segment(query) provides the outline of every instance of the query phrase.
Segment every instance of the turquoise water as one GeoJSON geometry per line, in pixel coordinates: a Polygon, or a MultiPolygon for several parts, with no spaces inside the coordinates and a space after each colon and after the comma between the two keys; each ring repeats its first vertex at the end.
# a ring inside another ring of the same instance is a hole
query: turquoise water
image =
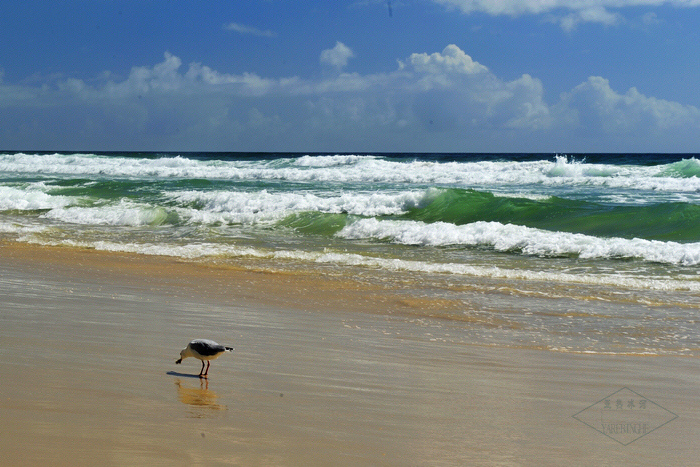
{"type": "Polygon", "coordinates": [[[545,347],[588,351],[673,352],[694,353],[699,340],[696,323],[700,292],[700,161],[695,155],[557,155],[303,154],[11,153],[0,153],[0,237],[15,241],[160,255],[258,268],[321,271],[325,273],[359,275],[430,297],[448,297],[466,305],[456,313],[471,314],[477,324],[475,339],[543,343],[545,347]],[[484,325],[499,312],[494,306],[510,309],[501,328],[484,325]],[[644,328],[638,337],[610,338],[619,326],[629,328],[628,336],[638,335],[635,326],[644,328]],[[574,315],[579,326],[567,339],[559,338],[574,315]],[[500,293],[481,303],[473,289],[500,293]],[[592,301],[598,311],[590,312],[592,301]]]}

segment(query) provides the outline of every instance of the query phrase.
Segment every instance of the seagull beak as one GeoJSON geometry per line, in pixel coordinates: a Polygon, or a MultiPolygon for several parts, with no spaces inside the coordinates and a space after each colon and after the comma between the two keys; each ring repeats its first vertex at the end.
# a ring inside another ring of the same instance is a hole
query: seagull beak
{"type": "Polygon", "coordinates": [[[179,359],[174,363],[178,364],[181,364],[182,360],[181,358],[179,359]]]}

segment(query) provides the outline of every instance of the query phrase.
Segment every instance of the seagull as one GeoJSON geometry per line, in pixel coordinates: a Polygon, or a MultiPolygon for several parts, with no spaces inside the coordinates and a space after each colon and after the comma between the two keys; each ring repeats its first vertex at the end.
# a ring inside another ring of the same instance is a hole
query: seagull
{"type": "Polygon", "coordinates": [[[225,352],[230,352],[234,350],[232,347],[225,346],[208,339],[195,339],[190,342],[185,349],[180,352],[180,359],[176,360],[176,364],[180,364],[183,359],[190,357],[196,358],[202,361],[202,367],[199,376],[200,378],[208,376],[210,361],[217,358],[225,352]],[[207,361],[206,368],[206,372],[204,371],[205,361],[207,361]]]}

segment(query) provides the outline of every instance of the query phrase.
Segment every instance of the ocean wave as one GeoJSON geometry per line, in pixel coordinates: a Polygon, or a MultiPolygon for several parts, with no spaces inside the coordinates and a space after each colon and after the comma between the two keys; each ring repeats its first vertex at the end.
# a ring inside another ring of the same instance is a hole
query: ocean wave
{"type": "Polygon", "coordinates": [[[180,214],[190,222],[207,224],[216,223],[245,223],[274,222],[296,213],[315,212],[334,214],[342,213],[361,216],[376,216],[395,215],[404,213],[409,209],[420,205],[426,199],[426,190],[420,190],[392,193],[362,193],[352,192],[322,196],[313,193],[273,192],[263,190],[254,192],[232,191],[180,191],[169,194],[168,198],[176,202],[180,207],[180,214]]]}
{"type": "Polygon", "coordinates": [[[543,198],[508,196],[498,196],[488,192],[457,189],[431,190],[420,205],[410,209],[404,218],[428,222],[443,222],[459,225],[480,221],[495,221],[504,224],[514,224],[550,230],[607,237],[639,238],[659,240],[694,241],[700,238],[700,206],[688,203],[664,203],[648,205],[610,205],[593,202],[564,199],[554,196],[543,198]]]}
{"type": "Polygon", "coordinates": [[[477,222],[461,225],[438,222],[428,224],[416,221],[381,220],[372,219],[359,219],[350,223],[337,233],[339,237],[356,240],[367,239],[386,241],[407,245],[488,247],[500,252],[517,252],[527,255],[551,257],[573,256],[585,259],[634,258],[654,262],[686,266],[695,266],[700,264],[700,243],[681,244],[676,242],[665,242],[640,239],[602,238],[579,234],[547,231],[523,226],[493,222],[477,222]]]}
{"type": "Polygon", "coordinates": [[[317,156],[312,156],[306,155],[294,160],[294,164],[303,167],[326,167],[345,166],[355,164],[363,160],[372,160],[377,159],[373,156],[357,155],[339,155],[317,156]]]}
{"type": "Polygon", "coordinates": [[[326,265],[357,267],[365,267],[389,271],[437,274],[449,274],[491,279],[518,280],[600,286],[612,286],[643,290],[681,291],[700,292],[700,282],[681,279],[664,279],[628,276],[617,274],[573,274],[564,272],[539,271],[523,269],[509,269],[496,266],[489,267],[455,263],[440,263],[392,258],[383,258],[353,253],[330,251],[273,250],[212,243],[202,243],[182,245],[173,245],[146,243],[121,243],[106,241],[94,241],[90,242],[70,240],[54,241],[28,240],[35,243],[95,249],[106,251],[177,257],[192,260],[251,258],[252,259],[282,261],[300,261],[304,263],[326,265]]]}
{"type": "Polygon", "coordinates": [[[548,177],[569,178],[601,178],[625,176],[629,176],[632,171],[629,166],[625,166],[601,164],[590,164],[583,161],[577,161],[564,156],[557,156],[554,163],[547,169],[545,173],[548,177]]]}
{"type": "Polygon", "coordinates": [[[0,186],[0,211],[46,211],[44,218],[73,224],[115,225],[134,226],[170,224],[232,225],[275,225],[295,228],[301,231],[324,233],[323,225],[334,226],[324,232],[328,235],[334,234],[338,225],[336,218],[330,224],[322,216],[340,214],[351,216],[404,220],[460,225],[478,222],[494,222],[517,225],[557,232],[579,233],[597,237],[618,237],[691,243],[700,239],[700,205],[692,203],[670,202],[652,204],[612,204],[541,195],[503,194],[460,188],[435,188],[404,190],[370,190],[296,189],[292,186],[281,189],[211,189],[217,185],[197,179],[187,183],[172,183],[168,186],[146,180],[93,180],[76,179],[58,183],[34,183],[21,186],[0,186]],[[182,186],[198,187],[190,190],[177,190],[182,186]]]}
{"type": "Polygon", "coordinates": [[[700,161],[693,157],[694,158],[686,159],[667,165],[659,174],[659,176],[666,176],[676,178],[695,178],[700,177],[700,161]]]}
{"type": "Polygon", "coordinates": [[[127,200],[121,200],[118,204],[106,206],[92,207],[81,207],[77,206],[52,209],[41,217],[70,224],[91,225],[128,226],[134,227],[143,226],[157,226],[165,224],[178,224],[179,220],[176,213],[160,207],[154,207],[138,203],[134,203],[127,200]]]}
{"type": "Polygon", "coordinates": [[[0,233],[5,234],[10,234],[20,241],[25,241],[29,238],[28,236],[45,232],[50,228],[44,225],[21,223],[5,220],[0,220],[0,233]]]}
{"type": "Polygon", "coordinates": [[[635,165],[589,164],[560,156],[556,160],[520,161],[458,161],[398,160],[369,155],[354,155],[303,156],[298,158],[228,160],[224,158],[200,160],[179,156],[148,158],[105,156],[90,154],[0,154],[0,172],[40,176],[90,176],[110,178],[201,179],[239,181],[269,181],[371,184],[411,184],[425,187],[432,186],[466,188],[493,186],[516,189],[524,187],[606,187],[648,191],[695,193],[700,192],[699,163],[693,158],[669,164],[652,166],[635,165]]]}
{"type": "Polygon", "coordinates": [[[74,199],[64,196],[55,196],[47,193],[39,189],[35,186],[31,186],[24,188],[20,188],[9,186],[0,186],[0,211],[8,211],[12,210],[19,211],[31,211],[53,209],[66,206],[74,202],[74,199]]]}

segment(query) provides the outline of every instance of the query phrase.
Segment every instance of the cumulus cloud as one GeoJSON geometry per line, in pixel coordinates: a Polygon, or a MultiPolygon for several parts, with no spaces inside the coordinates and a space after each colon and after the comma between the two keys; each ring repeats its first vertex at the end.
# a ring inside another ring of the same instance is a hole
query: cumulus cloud
{"type": "MultiPolygon", "coordinates": [[[[269,151],[359,150],[410,151],[515,151],[604,150],[686,151],[697,146],[700,129],[699,108],[644,95],[635,88],[619,93],[603,77],[592,77],[548,104],[541,79],[525,73],[515,80],[504,80],[452,43],[439,52],[416,52],[399,61],[395,71],[371,74],[348,73],[340,71],[317,80],[300,77],[266,78],[253,73],[228,74],[196,62],[185,66],[179,57],[167,52],[160,63],[136,67],[121,81],[108,73],[101,80],[87,81],[71,78],[36,85],[0,83],[0,137],[8,147],[48,149],[102,148],[120,150],[234,150],[269,151]]],[[[339,43],[329,52],[326,64],[342,67],[350,49],[339,43]]]]}
{"type": "Polygon", "coordinates": [[[334,47],[330,49],[323,50],[320,56],[320,62],[323,64],[329,65],[338,69],[344,68],[347,64],[349,59],[354,57],[353,51],[339,40],[334,47]]]}
{"type": "Polygon", "coordinates": [[[433,53],[429,55],[426,53],[415,53],[410,56],[409,61],[416,71],[435,74],[448,73],[453,73],[474,74],[488,71],[488,68],[475,61],[468,55],[455,45],[451,44],[444,48],[443,53],[433,53]]]}
{"type": "Polygon", "coordinates": [[[623,16],[618,12],[609,10],[618,10],[627,7],[658,7],[664,5],[671,5],[677,7],[695,7],[700,6],[700,0],[431,0],[436,3],[443,5],[448,8],[457,9],[467,14],[477,12],[485,13],[493,16],[506,15],[513,17],[529,14],[549,14],[549,20],[558,23],[564,30],[571,31],[579,24],[585,22],[591,22],[610,26],[623,22],[623,16]]]}
{"type": "Polygon", "coordinates": [[[171,91],[179,89],[182,84],[182,76],[177,72],[182,64],[181,59],[167,52],[164,55],[164,61],[152,67],[133,67],[127,80],[121,83],[113,85],[109,87],[110,92],[114,92],[118,96],[122,96],[128,94],[143,94],[153,91],[171,91]]]}
{"type": "Polygon", "coordinates": [[[700,130],[700,108],[643,95],[633,86],[624,95],[614,91],[607,80],[601,77],[594,76],[562,96],[561,106],[573,112],[576,125],[595,134],[615,134],[619,135],[634,134],[639,136],[657,132],[678,129],[700,130]]]}
{"type": "Polygon", "coordinates": [[[506,123],[507,127],[514,128],[538,130],[547,129],[553,125],[553,120],[548,105],[544,102],[543,95],[544,91],[541,81],[525,73],[521,78],[505,84],[505,87],[508,91],[506,102],[513,107],[509,111],[510,118],[506,123]]]}
{"type": "Polygon", "coordinates": [[[406,63],[400,61],[400,69],[411,73],[407,86],[417,95],[415,109],[415,114],[424,125],[427,120],[427,128],[444,130],[467,129],[477,127],[535,129],[550,126],[549,111],[543,100],[543,88],[540,81],[527,75],[511,82],[504,81],[491,73],[487,67],[474,60],[457,46],[453,44],[444,48],[442,52],[412,54],[406,63]]]}

